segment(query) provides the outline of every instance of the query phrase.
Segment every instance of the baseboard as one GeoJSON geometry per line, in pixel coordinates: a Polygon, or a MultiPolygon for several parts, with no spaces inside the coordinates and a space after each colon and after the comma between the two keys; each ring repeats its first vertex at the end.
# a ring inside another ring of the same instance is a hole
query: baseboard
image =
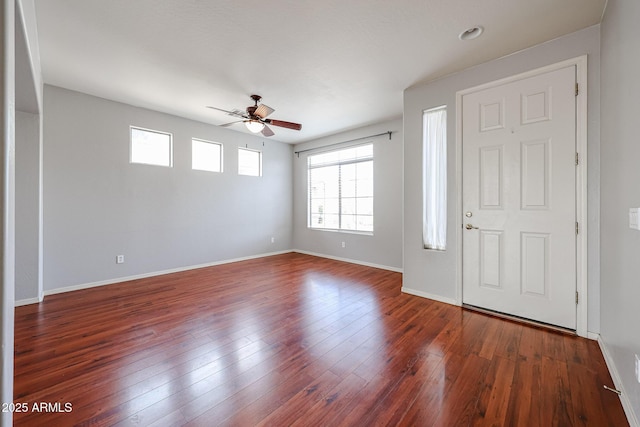
{"type": "Polygon", "coordinates": [[[402,273],[404,269],[400,268],[394,267],[378,264],[347,258],[338,257],[324,254],[316,253],[308,251],[297,249],[292,249],[291,252],[294,252],[313,256],[335,260],[345,262],[377,268],[390,271],[402,273]]]}
{"type": "Polygon", "coordinates": [[[26,298],[28,299],[16,300],[15,303],[15,307],[16,307],[33,304],[38,303],[39,303],[42,301],[38,298],[26,298]]]}
{"type": "Polygon", "coordinates": [[[438,295],[428,293],[404,287],[402,287],[401,290],[404,294],[405,293],[425,298],[457,306],[460,306],[455,299],[443,297],[438,295]]]}
{"type": "Polygon", "coordinates": [[[605,344],[599,335],[597,340],[616,389],[621,391],[620,400],[629,423],[631,427],[640,427],[640,423],[639,423],[630,401],[629,400],[615,365],[605,344]]]}
{"type": "MultiPolygon", "coordinates": [[[[115,278],[101,281],[80,284],[59,288],[44,291],[43,299],[45,296],[102,286],[129,281],[185,271],[242,261],[294,252],[326,258],[388,270],[402,273],[402,269],[393,267],[332,256],[305,251],[292,249],[293,250],[286,250],[259,254],[238,258],[222,260],[214,262],[175,268],[171,269],[115,278]]],[[[16,306],[21,305],[25,305],[42,302],[37,298],[20,300],[16,302],[16,306]]]]}
{"type": "Polygon", "coordinates": [[[587,334],[586,338],[597,341],[600,339],[600,335],[597,333],[592,332],[588,331],[587,330],[587,334]]]}
{"type": "MultiPolygon", "coordinates": [[[[68,292],[102,286],[129,281],[180,272],[196,269],[231,263],[265,257],[283,254],[293,252],[290,250],[284,250],[275,252],[265,253],[243,257],[218,261],[196,265],[187,266],[129,276],[120,277],[106,280],[81,284],[44,291],[44,296],[68,292]]],[[[35,299],[35,302],[40,302],[35,299]]]]}

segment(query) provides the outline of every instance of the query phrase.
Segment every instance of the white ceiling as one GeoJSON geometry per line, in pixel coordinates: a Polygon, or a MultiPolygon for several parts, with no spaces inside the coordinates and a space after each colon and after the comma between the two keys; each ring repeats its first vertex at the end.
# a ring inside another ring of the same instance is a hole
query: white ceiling
{"type": "MultiPolygon", "coordinates": [[[[520,50],[600,22],[606,0],[303,0],[243,1],[221,0],[36,0],[43,78],[46,83],[134,105],[214,124],[233,121],[228,115],[204,107],[210,105],[229,110],[245,108],[252,103],[248,95],[255,93],[263,96],[263,102],[276,110],[270,117],[304,124],[301,132],[274,127],[274,140],[295,143],[401,116],[403,89],[520,50]],[[458,39],[459,32],[476,25],[483,25],[486,31],[479,39],[463,42],[458,39]]],[[[244,126],[237,124],[230,128],[245,132],[244,126]]]]}

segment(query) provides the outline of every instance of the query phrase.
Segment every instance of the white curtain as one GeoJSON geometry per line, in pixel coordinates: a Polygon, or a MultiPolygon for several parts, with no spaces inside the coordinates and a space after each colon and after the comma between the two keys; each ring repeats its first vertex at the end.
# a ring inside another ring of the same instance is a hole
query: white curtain
{"type": "Polygon", "coordinates": [[[440,108],[424,111],[423,116],[423,243],[425,249],[446,250],[447,206],[447,159],[446,128],[446,106],[440,108]]]}

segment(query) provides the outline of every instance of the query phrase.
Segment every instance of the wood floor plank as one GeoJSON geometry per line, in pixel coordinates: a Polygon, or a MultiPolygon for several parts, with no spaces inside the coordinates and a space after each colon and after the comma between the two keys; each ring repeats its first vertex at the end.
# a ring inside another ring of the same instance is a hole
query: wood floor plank
{"type": "Polygon", "coordinates": [[[366,381],[354,374],[350,374],[331,390],[327,394],[325,398],[309,408],[304,412],[297,413],[298,419],[291,424],[292,427],[323,426],[338,425],[339,414],[345,412],[345,408],[353,407],[353,402],[358,399],[362,391],[362,388],[366,385],[366,381]]]}
{"type": "Polygon", "coordinates": [[[402,426],[433,426],[444,403],[444,399],[446,391],[451,383],[452,377],[447,375],[447,369],[458,369],[458,373],[463,363],[463,358],[453,354],[445,358],[438,356],[441,360],[438,368],[433,370],[430,375],[426,378],[412,403],[405,408],[404,414],[398,424],[402,426]]]}
{"type": "Polygon", "coordinates": [[[466,357],[457,380],[451,386],[446,394],[439,414],[434,425],[441,426],[464,425],[470,425],[476,413],[477,403],[482,389],[484,385],[484,379],[487,374],[490,362],[474,354],[471,354],[466,357]]]}
{"type": "Polygon", "coordinates": [[[286,425],[313,426],[405,425],[409,426],[456,425],[627,425],[618,397],[601,386],[613,386],[599,347],[595,342],[497,318],[400,292],[403,276],[399,273],[300,254],[290,253],[48,296],[43,303],[15,308],[15,361],[14,394],[16,403],[71,403],[73,410],[14,413],[15,426],[55,425],[136,426],[286,425]]]}
{"type": "MultiPolygon", "coordinates": [[[[539,328],[529,327],[522,329],[520,344],[518,351],[518,357],[532,362],[541,361],[543,350],[543,341],[544,333],[550,333],[539,328]]],[[[583,342],[587,340],[579,340],[583,342]]]]}
{"type": "Polygon", "coordinates": [[[462,311],[453,312],[446,325],[428,346],[427,350],[440,356],[444,356],[448,353],[451,346],[456,342],[466,323],[472,318],[468,316],[465,318],[462,311]]]}
{"type": "Polygon", "coordinates": [[[508,406],[504,425],[509,425],[518,426],[523,425],[542,426],[543,400],[543,392],[541,384],[542,378],[542,361],[519,358],[516,364],[508,406]]]}
{"type": "Polygon", "coordinates": [[[380,401],[377,406],[382,409],[371,415],[369,422],[373,425],[397,425],[405,416],[410,406],[414,403],[418,396],[420,390],[431,377],[434,371],[440,369],[442,361],[441,357],[426,351],[420,354],[416,362],[398,382],[395,388],[380,401]]]}
{"type": "Polygon", "coordinates": [[[500,320],[496,318],[494,319],[489,319],[484,337],[482,341],[482,346],[479,353],[479,356],[490,360],[493,358],[497,347],[499,343],[499,338],[501,337],[504,326],[504,322],[500,321],[500,320]]]}
{"type": "Polygon", "coordinates": [[[516,362],[497,356],[492,361],[487,374],[484,380],[484,385],[478,400],[476,413],[472,424],[476,426],[502,426],[505,420],[512,389],[516,362]]]}
{"type": "Polygon", "coordinates": [[[556,426],[574,425],[574,407],[573,409],[567,366],[563,360],[558,360],[547,357],[543,357],[541,370],[542,374],[542,378],[541,382],[542,386],[541,398],[542,402],[542,421],[543,425],[556,426]]]}
{"type": "Polygon", "coordinates": [[[522,332],[524,328],[523,325],[510,321],[508,321],[503,324],[502,332],[495,350],[495,355],[515,361],[519,355],[522,332]]]}
{"type": "Polygon", "coordinates": [[[304,413],[307,408],[312,407],[317,403],[323,400],[335,398],[328,394],[332,389],[340,383],[341,378],[330,371],[325,371],[323,374],[302,390],[297,393],[284,404],[276,409],[267,416],[257,423],[249,419],[246,425],[269,426],[281,426],[290,425],[298,419],[298,414],[304,413]]]}

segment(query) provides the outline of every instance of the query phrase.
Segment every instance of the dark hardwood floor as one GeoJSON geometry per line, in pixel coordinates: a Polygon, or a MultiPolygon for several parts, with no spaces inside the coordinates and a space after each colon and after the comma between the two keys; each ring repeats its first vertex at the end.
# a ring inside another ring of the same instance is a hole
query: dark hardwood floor
{"type": "Polygon", "coordinates": [[[17,308],[15,332],[15,404],[27,403],[28,412],[14,414],[15,426],[109,425],[276,426],[360,426],[383,425],[430,426],[623,426],[627,424],[618,396],[602,387],[613,385],[596,342],[504,320],[400,292],[402,274],[298,254],[286,254],[50,296],[42,303],[17,308]],[[50,403],[49,412],[34,412],[41,402],[50,403]]]}

